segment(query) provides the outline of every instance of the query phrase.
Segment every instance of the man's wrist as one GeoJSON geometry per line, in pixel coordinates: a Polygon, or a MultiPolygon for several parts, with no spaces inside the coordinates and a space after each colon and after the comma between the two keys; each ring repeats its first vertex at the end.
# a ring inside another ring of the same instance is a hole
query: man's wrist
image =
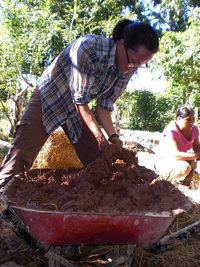
{"type": "Polygon", "coordinates": [[[97,131],[96,132],[94,135],[96,139],[99,144],[104,141],[106,141],[106,140],[101,130],[100,129],[97,131]]]}
{"type": "Polygon", "coordinates": [[[95,131],[94,135],[96,139],[97,138],[101,135],[102,135],[102,133],[100,129],[99,128],[95,131]]]}
{"type": "Polygon", "coordinates": [[[115,133],[111,135],[110,135],[108,139],[108,141],[113,142],[111,141],[115,138],[119,138],[119,135],[115,133]]]}

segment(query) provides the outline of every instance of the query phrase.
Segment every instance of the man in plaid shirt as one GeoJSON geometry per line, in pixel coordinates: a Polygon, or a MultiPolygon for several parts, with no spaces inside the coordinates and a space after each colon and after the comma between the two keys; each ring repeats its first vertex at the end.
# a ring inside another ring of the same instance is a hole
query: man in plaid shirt
{"type": "Polygon", "coordinates": [[[145,65],[154,55],[158,51],[159,45],[158,37],[156,32],[149,24],[140,22],[136,23],[128,19],[124,19],[115,25],[111,39],[96,35],[87,35],[79,38],[67,46],[44,72],[35,91],[32,96],[28,104],[16,131],[10,150],[5,158],[0,171],[0,193],[6,184],[13,176],[30,168],[49,135],[56,129],[61,126],[73,145],[80,160],[85,167],[97,158],[104,144],[109,145],[109,142],[122,146],[123,144],[115,130],[112,122],[111,115],[114,103],[123,92],[133,74],[139,68],[145,65]],[[100,129],[95,117],[87,104],[95,98],[97,104],[96,111],[99,120],[106,133],[109,137],[108,142],[100,129]]]}

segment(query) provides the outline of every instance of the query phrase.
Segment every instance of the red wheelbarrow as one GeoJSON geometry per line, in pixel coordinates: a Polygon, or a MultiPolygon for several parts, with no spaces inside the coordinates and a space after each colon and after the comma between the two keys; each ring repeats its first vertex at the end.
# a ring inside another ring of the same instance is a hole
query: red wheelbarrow
{"type": "Polygon", "coordinates": [[[32,209],[24,207],[11,205],[5,191],[1,198],[1,216],[12,230],[31,247],[39,253],[46,253],[47,257],[54,257],[55,261],[59,262],[65,266],[75,266],[71,262],[56,254],[51,248],[58,246],[90,245],[111,244],[109,245],[122,244],[128,244],[127,255],[112,262],[112,267],[124,262],[126,266],[131,266],[134,246],[137,245],[141,246],[147,250],[153,252],[162,251],[171,248],[175,242],[171,241],[177,239],[182,242],[199,233],[200,221],[169,236],[165,236],[167,230],[178,214],[187,211],[191,205],[189,201],[185,203],[185,206],[169,211],[163,211],[158,213],[149,211],[140,213],[133,212],[129,215],[92,214],[70,213],[66,211],[49,211],[32,209]]]}
{"type": "MultiPolygon", "coordinates": [[[[72,262],[61,257],[55,249],[57,247],[63,246],[64,247],[84,244],[85,245],[94,245],[107,244],[114,245],[116,250],[116,244],[128,244],[127,250],[127,255],[118,258],[108,266],[114,266],[123,263],[127,266],[131,266],[133,251],[136,244],[152,251],[164,250],[168,245],[159,243],[161,238],[165,235],[166,231],[177,215],[188,209],[187,205],[181,209],[159,213],[148,212],[141,214],[133,214],[129,216],[115,216],[91,214],[84,215],[78,214],[69,214],[66,212],[51,212],[34,210],[23,207],[10,206],[7,201],[4,200],[4,205],[5,209],[2,212],[2,216],[12,230],[32,248],[39,253],[46,254],[46,256],[66,266],[75,266],[72,262]]],[[[59,266],[57,265],[48,265],[51,266],[59,266]]]]}

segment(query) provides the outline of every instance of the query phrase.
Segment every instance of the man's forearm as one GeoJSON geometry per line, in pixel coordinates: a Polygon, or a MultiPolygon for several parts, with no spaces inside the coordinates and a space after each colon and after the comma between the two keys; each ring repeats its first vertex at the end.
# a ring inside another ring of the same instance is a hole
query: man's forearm
{"type": "Polygon", "coordinates": [[[78,111],[82,117],[84,121],[88,127],[97,139],[98,138],[102,138],[103,136],[102,132],[100,131],[99,126],[93,114],[89,108],[88,105],[76,105],[76,107],[78,111]]]}
{"type": "Polygon", "coordinates": [[[110,136],[116,132],[112,122],[111,113],[110,111],[103,108],[99,106],[96,107],[97,115],[98,117],[101,123],[101,124],[108,136],[110,136]]]}

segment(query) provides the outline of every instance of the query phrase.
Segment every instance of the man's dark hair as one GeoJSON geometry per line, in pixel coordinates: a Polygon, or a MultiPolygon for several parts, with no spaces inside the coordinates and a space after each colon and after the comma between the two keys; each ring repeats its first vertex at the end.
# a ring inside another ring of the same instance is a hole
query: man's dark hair
{"type": "Polygon", "coordinates": [[[143,22],[135,22],[128,19],[124,19],[124,20],[119,21],[115,26],[112,33],[112,36],[115,42],[119,41],[120,39],[124,39],[124,40],[126,47],[135,51],[142,46],[145,46],[150,52],[155,53],[158,51],[159,47],[159,40],[158,35],[156,31],[150,24],[143,22]]]}

